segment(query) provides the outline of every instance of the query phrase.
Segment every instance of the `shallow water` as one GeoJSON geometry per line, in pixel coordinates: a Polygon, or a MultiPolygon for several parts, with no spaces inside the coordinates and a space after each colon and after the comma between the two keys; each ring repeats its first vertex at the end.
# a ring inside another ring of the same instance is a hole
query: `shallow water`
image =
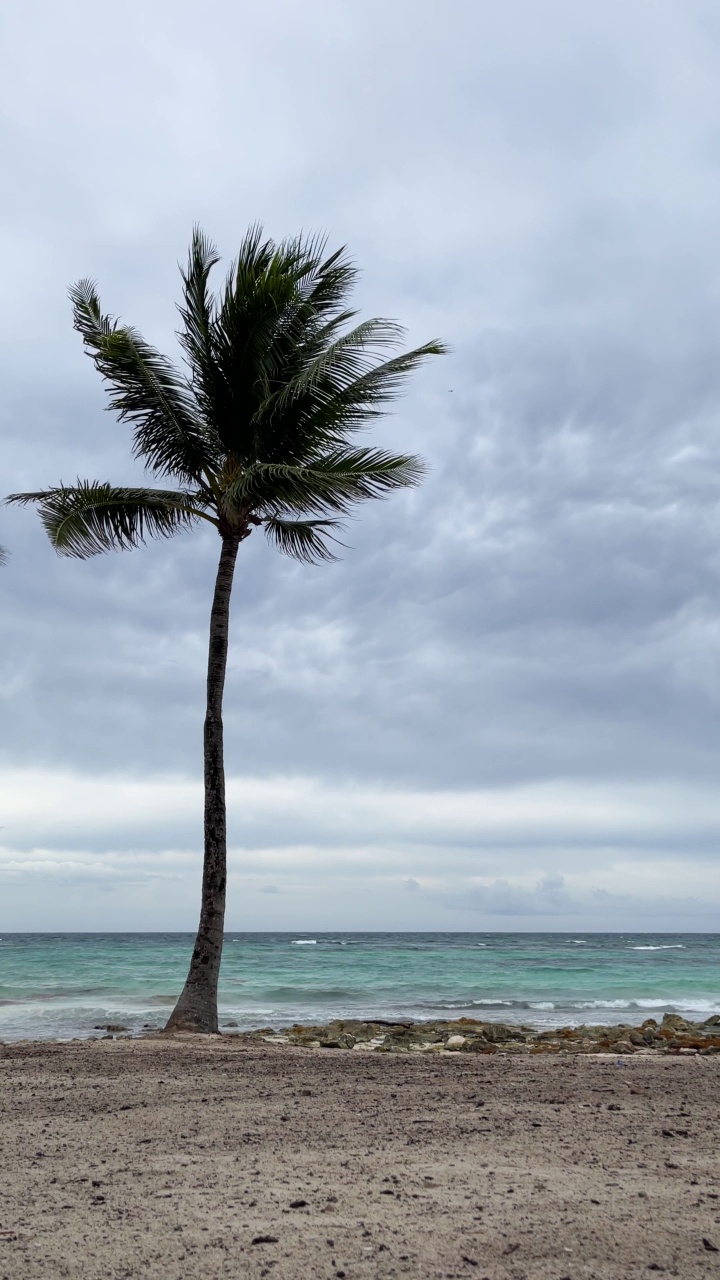
{"type": "MultiPolygon", "coordinates": [[[[700,1020],[720,1010],[720,935],[431,933],[310,933],[227,933],[220,994],[221,1022],[234,1021],[242,1028],[321,1022],[338,1016],[428,1019],[469,1016],[547,1027],[570,1024],[638,1021],[670,1011],[700,1020]]],[[[183,983],[194,939],[191,934],[5,934],[0,940],[0,1039],[61,1039],[102,1034],[95,1024],[120,1022],[134,1032],[162,1025],[183,983]]]]}

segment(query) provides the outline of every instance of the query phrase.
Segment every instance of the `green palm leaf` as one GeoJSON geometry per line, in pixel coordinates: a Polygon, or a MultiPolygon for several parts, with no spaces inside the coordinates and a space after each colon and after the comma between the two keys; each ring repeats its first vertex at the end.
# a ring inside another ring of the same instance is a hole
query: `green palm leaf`
{"type": "Polygon", "coordinates": [[[203,494],[135,488],[119,488],[106,483],[79,481],[76,486],[62,486],[44,491],[11,495],[7,500],[10,504],[27,505],[33,503],[37,505],[41,521],[53,545],[60,554],[81,559],[109,550],[123,550],[143,544],[148,536],[169,537],[193,524],[199,518],[208,518],[202,508],[203,494]]]}
{"type": "Polygon", "coordinates": [[[338,527],[338,522],[331,520],[295,520],[279,517],[268,518],[264,523],[265,532],[270,542],[283,552],[304,563],[312,564],[331,561],[337,558],[327,545],[327,538],[337,541],[330,532],[338,527]]]}
{"type": "Polygon", "coordinates": [[[320,412],[322,429],[328,430],[337,429],[346,430],[368,425],[370,420],[383,414],[386,406],[404,392],[408,378],[430,356],[446,354],[448,349],[442,342],[434,341],[378,364],[344,387],[338,387],[334,396],[328,399],[326,413],[320,412]]]}
{"type": "Polygon", "coordinates": [[[112,317],[102,314],[94,283],[83,279],[69,290],[74,312],[74,323],[96,367],[109,387],[109,408],[117,412],[119,419],[131,421],[135,426],[133,450],[157,474],[172,475],[188,483],[203,484],[218,465],[221,450],[219,443],[200,414],[191,386],[170,361],[151,346],[132,328],[120,326],[112,317]]]}
{"type": "Polygon", "coordinates": [[[298,369],[258,408],[256,419],[256,454],[265,461],[294,462],[323,448],[344,445],[349,434],[365,428],[386,410],[385,406],[401,394],[410,375],[430,356],[445,353],[443,344],[435,342],[386,360],[374,360],[372,349],[398,343],[402,330],[387,321],[373,319],[332,344],[331,348],[298,369]]]}
{"type": "Polygon", "coordinates": [[[213,243],[196,226],[193,230],[187,269],[181,272],[183,284],[183,303],[177,307],[184,325],[177,335],[190,367],[195,398],[207,421],[212,422],[214,417],[213,406],[217,397],[218,370],[214,357],[213,332],[215,300],[208,287],[210,272],[220,259],[213,243]]]}
{"type": "Polygon", "coordinates": [[[245,506],[260,514],[285,512],[321,514],[328,511],[346,514],[354,503],[371,498],[381,498],[400,488],[417,485],[425,472],[424,464],[416,457],[390,454],[383,450],[366,448],[336,450],[312,460],[308,465],[295,465],[256,463],[239,473],[226,487],[223,496],[230,508],[245,506]]]}
{"type": "Polygon", "coordinates": [[[314,343],[308,343],[309,351],[302,350],[299,354],[302,362],[297,372],[274,395],[273,410],[281,409],[302,397],[315,395],[322,402],[323,395],[349,386],[375,368],[371,353],[376,349],[382,350],[398,344],[404,333],[403,328],[392,321],[371,318],[329,342],[328,326],[323,326],[314,343]],[[315,345],[318,349],[316,354],[312,349],[315,345]]]}

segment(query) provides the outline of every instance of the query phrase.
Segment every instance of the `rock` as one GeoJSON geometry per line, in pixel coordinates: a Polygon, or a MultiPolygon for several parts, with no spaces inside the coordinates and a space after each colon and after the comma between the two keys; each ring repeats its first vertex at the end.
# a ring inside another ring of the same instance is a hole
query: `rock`
{"type": "Polygon", "coordinates": [[[260,1235],[253,1238],[251,1242],[252,1245],[267,1244],[271,1244],[278,1243],[278,1238],[270,1235],[260,1235]]]}
{"type": "Polygon", "coordinates": [[[275,1044],[287,1043],[308,1048],[349,1049],[368,1052],[403,1053],[437,1052],[535,1054],[647,1054],[693,1050],[703,1054],[720,1053],[720,1014],[702,1024],[692,1024],[675,1014],[667,1014],[660,1028],[654,1019],[646,1019],[640,1027],[631,1025],[566,1027],[545,1031],[530,1027],[480,1021],[471,1018],[417,1023],[382,1020],[336,1019],[324,1025],[294,1025],[279,1032],[271,1028],[238,1032],[238,1037],[256,1045],[268,1039],[275,1044]]]}
{"type": "Polygon", "coordinates": [[[239,1025],[237,1021],[231,1020],[222,1024],[223,1028],[237,1028],[239,1025]]]}
{"type": "Polygon", "coordinates": [[[524,1041],[525,1037],[523,1033],[518,1030],[501,1023],[486,1025],[482,1032],[482,1037],[487,1041],[491,1043],[504,1043],[512,1041],[524,1041]]]}
{"type": "Polygon", "coordinates": [[[320,1047],[324,1048],[343,1049],[352,1049],[356,1042],[355,1037],[347,1033],[342,1033],[336,1037],[330,1037],[320,1040],[320,1047]]]}
{"type": "Polygon", "coordinates": [[[124,1032],[129,1031],[127,1027],[121,1024],[96,1024],[94,1029],[109,1032],[124,1032]]]}

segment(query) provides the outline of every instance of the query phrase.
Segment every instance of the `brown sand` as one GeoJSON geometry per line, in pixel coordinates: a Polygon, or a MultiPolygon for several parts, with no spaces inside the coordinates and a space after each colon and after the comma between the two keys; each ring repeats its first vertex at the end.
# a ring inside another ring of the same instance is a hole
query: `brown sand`
{"type": "Polygon", "coordinates": [[[0,1048],[0,1280],[67,1277],[178,1280],[271,1276],[273,1280],[464,1277],[495,1280],[621,1280],[643,1276],[720,1277],[720,1186],[719,1057],[617,1058],[438,1054],[395,1055],[248,1045],[220,1039],[209,1041],[114,1041],[65,1045],[10,1045],[0,1048]]]}

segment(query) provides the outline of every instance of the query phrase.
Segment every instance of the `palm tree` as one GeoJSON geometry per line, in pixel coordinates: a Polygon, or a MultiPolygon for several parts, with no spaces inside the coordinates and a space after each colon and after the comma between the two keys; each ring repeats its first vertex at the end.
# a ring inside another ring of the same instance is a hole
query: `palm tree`
{"type": "Polygon", "coordinates": [[[60,554],[82,559],[104,551],[137,547],[149,536],[165,538],[203,522],[216,528],[221,544],[210,622],[204,750],[204,859],[200,921],[186,982],[166,1029],[217,1033],[217,992],[223,937],[226,891],[226,822],[222,706],[228,644],[230,598],[238,546],[258,527],[284,553],[311,564],[332,559],[339,521],[356,503],[419,483],[424,467],[419,459],[357,444],[352,437],[379,416],[426,357],[444,352],[439,341],[391,357],[389,350],[399,345],[404,331],[392,321],[373,319],[358,323],[346,300],[358,273],[342,249],[325,258],[325,241],[301,237],[274,244],[255,226],[248,231],[219,295],[209,292],[209,274],[219,259],[214,245],[196,227],[182,279],[179,340],[187,367],[180,369],[133,330],[102,311],[94,282],[82,280],[70,290],[76,329],[109,391],[109,408],[133,425],[133,453],[154,477],[171,479],[176,488],[122,488],[94,480],[10,497],[9,502],[35,505],[53,545],[60,554]]]}

